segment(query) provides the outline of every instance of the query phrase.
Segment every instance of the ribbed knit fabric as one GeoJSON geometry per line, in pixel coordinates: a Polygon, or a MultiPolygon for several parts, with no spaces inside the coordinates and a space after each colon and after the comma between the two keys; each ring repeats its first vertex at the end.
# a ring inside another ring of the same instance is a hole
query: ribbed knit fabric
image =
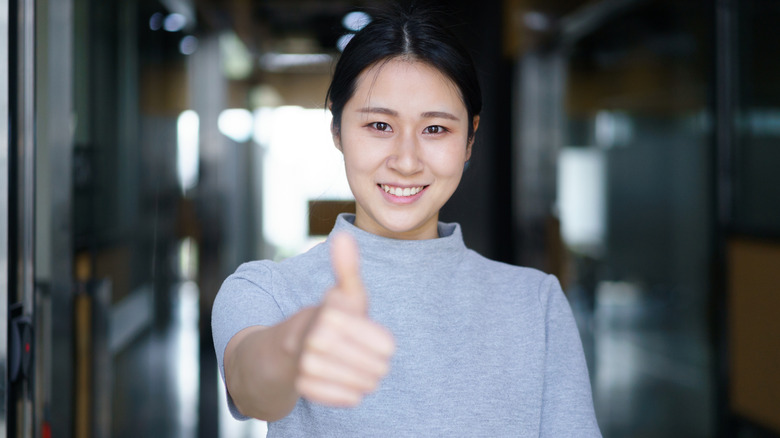
{"type": "MultiPolygon", "coordinates": [[[[439,223],[439,238],[428,240],[395,240],[376,236],[355,227],[353,215],[340,215],[333,232],[346,231],[356,237],[360,250],[362,277],[369,293],[369,316],[393,332],[397,346],[388,377],[356,408],[329,408],[301,399],[288,417],[268,424],[268,437],[430,437],[443,436],[496,437],[591,437],[600,436],[594,413],[590,385],[582,348],[570,307],[555,277],[534,270],[491,261],[465,247],[459,225],[439,223]]],[[[212,323],[215,349],[224,379],[223,354],[229,339],[242,329],[254,325],[270,326],[281,322],[305,306],[317,304],[334,281],[329,258],[330,239],[299,256],[277,263],[265,261],[247,262],[225,281],[213,306],[212,323]]],[[[244,418],[228,398],[231,411],[236,418],[244,418]]]]}

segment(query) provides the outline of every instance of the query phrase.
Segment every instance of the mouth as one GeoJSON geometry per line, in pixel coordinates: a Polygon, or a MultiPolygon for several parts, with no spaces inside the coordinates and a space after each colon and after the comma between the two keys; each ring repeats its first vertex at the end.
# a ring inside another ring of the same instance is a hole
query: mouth
{"type": "Polygon", "coordinates": [[[379,184],[377,185],[387,193],[394,196],[401,197],[411,197],[416,195],[428,187],[427,185],[411,187],[403,187],[393,186],[385,184],[379,184]]]}

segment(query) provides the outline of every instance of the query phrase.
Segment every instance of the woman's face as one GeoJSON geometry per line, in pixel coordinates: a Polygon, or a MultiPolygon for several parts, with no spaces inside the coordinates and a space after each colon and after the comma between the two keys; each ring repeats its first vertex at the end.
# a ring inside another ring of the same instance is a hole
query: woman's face
{"type": "Polygon", "coordinates": [[[475,131],[479,118],[469,121],[466,108],[454,83],[436,69],[424,63],[397,58],[385,63],[377,64],[363,72],[358,79],[355,92],[343,109],[340,131],[333,136],[337,146],[344,154],[347,178],[357,204],[355,225],[362,229],[381,236],[400,239],[428,239],[438,237],[437,224],[439,210],[451,196],[459,184],[465,164],[471,153],[471,144],[468,140],[468,124],[473,122],[475,131]]]}

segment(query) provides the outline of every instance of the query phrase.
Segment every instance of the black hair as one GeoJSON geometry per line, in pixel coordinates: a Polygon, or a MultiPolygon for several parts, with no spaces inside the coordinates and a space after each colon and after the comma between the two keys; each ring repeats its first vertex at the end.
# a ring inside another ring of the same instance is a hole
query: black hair
{"type": "Polygon", "coordinates": [[[398,6],[373,13],[371,22],[355,34],[344,50],[336,65],[331,83],[327,93],[326,100],[333,117],[332,125],[335,133],[340,131],[342,111],[347,102],[354,94],[358,77],[365,70],[378,63],[400,57],[405,57],[428,64],[441,72],[456,85],[467,110],[468,118],[468,136],[469,142],[473,139],[474,133],[473,118],[479,114],[482,108],[482,98],[476,70],[473,60],[452,32],[436,17],[440,12],[425,7],[415,6],[404,7],[398,6]]]}

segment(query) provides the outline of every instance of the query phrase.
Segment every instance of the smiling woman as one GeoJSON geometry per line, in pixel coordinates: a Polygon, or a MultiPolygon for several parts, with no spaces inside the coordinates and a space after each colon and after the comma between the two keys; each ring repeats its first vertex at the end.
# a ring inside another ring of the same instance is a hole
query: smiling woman
{"type": "MultiPolygon", "coordinates": [[[[465,163],[469,158],[473,140],[468,137],[467,111],[455,85],[438,70],[420,61],[396,58],[385,63],[372,66],[359,77],[354,95],[344,107],[340,127],[333,126],[334,142],[344,154],[347,177],[357,203],[355,226],[377,235],[399,239],[432,239],[437,237],[438,212],[459,185],[465,163]]],[[[478,115],[473,120],[474,131],[478,123],[478,115]]]]}
{"type": "Polygon", "coordinates": [[[472,150],[481,108],[480,90],[472,60],[431,11],[414,8],[381,14],[354,36],[338,62],[328,94],[334,144],[343,154],[347,179],[356,201],[355,215],[341,215],[327,241],[302,254],[279,263],[260,261],[244,264],[225,281],[215,301],[212,318],[215,347],[232,414],[239,419],[254,417],[269,421],[268,436],[512,436],[599,437],[582,348],[571,311],[556,278],[534,270],[493,262],[466,248],[459,225],[438,222],[439,211],[456,190],[472,150]]]}

